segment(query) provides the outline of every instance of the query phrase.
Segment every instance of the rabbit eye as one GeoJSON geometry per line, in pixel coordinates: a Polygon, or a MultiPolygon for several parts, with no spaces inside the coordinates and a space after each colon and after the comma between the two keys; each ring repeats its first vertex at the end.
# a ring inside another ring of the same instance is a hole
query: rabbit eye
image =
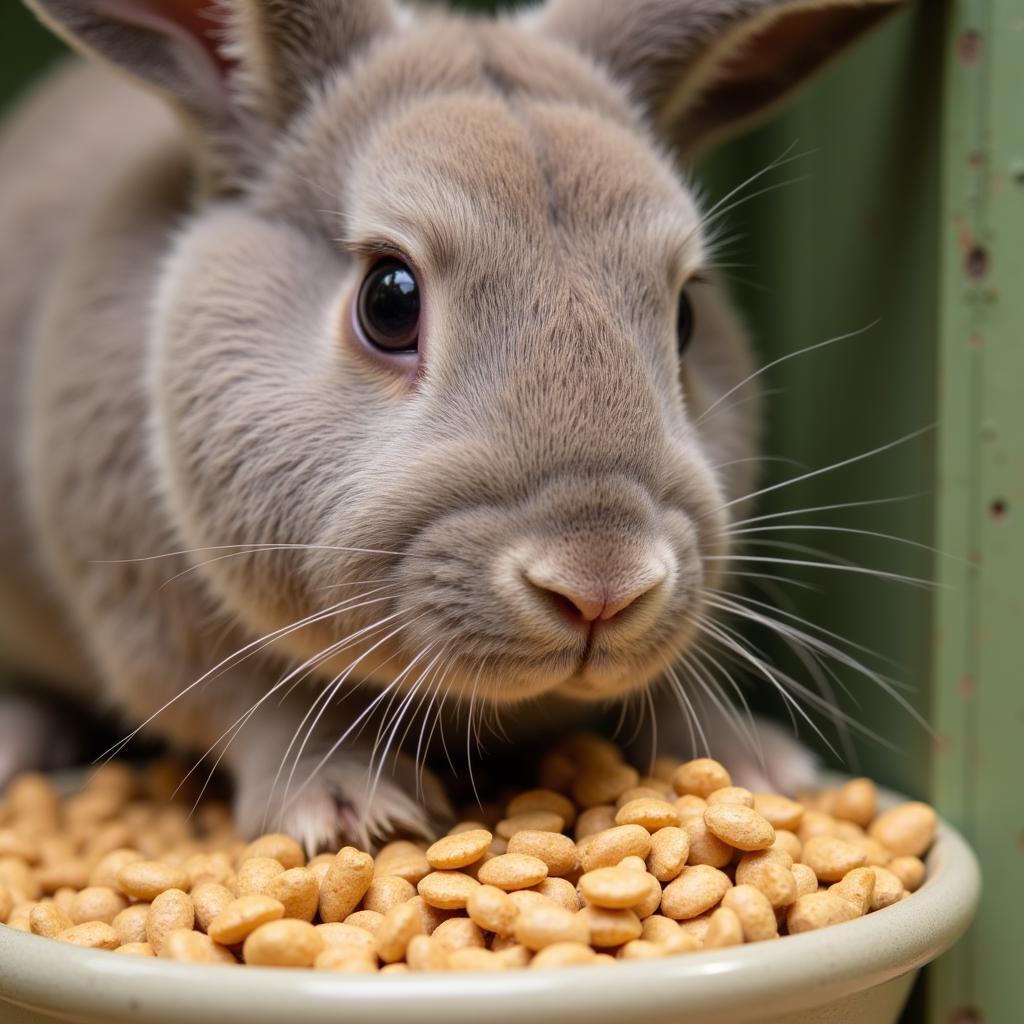
{"type": "Polygon", "coordinates": [[[685,291],[681,291],[679,296],[677,318],[677,339],[678,351],[681,356],[688,347],[692,338],[695,322],[694,313],[691,301],[685,291]]]}
{"type": "Polygon", "coordinates": [[[396,260],[386,260],[373,267],[364,280],[359,293],[357,305],[357,317],[358,325],[366,340],[375,347],[387,352],[407,352],[417,350],[420,309],[420,294],[416,278],[408,266],[396,260]]]}

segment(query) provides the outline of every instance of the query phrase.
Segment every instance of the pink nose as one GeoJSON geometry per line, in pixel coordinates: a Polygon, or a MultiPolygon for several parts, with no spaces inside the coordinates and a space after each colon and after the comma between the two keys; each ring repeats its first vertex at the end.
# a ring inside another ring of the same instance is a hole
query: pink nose
{"type": "Polygon", "coordinates": [[[645,594],[657,588],[665,580],[667,572],[663,564],[652,562],[629,573],[614,577],[603,578],[599,576],[577,574],[551,563],[539,563],[524,569],[524,576],[535,588],[548,596],[552,603],[571,619],[587,623],[610,620],[619,615],[645,594]]]}

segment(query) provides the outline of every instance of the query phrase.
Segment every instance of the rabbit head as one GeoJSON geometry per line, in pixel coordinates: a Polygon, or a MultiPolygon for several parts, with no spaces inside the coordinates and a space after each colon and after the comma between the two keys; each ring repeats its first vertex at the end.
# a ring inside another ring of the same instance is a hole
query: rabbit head
{"type": "Polygon", "coordinates": [[[703,595],[718,584],[727,519],[752,486],[757,434],[756,404],[744,338],[714,277],[711,225],[675,163],[768,109],[893,7],[887,0],[557,0],[507,20],[471,20],[369,0],[223,0],[208,10],[183,0],[29,0],[41,15],[82,49],[160,90],[180,113],[195,152],[196,199],[168,253],[150,328],[152,435],[164,500],[202,576],[232,615],[325,678],[342,672],[400,690],[509,702],[549,691],[584,700],[614,698],[651,683],[688,644],[700,619],[703,595]]]}

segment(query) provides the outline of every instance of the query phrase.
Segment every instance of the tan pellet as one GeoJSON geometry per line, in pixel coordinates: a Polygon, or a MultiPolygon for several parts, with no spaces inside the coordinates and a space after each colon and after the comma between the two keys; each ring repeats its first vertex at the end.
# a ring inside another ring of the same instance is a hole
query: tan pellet
{"type": "Polygon", "coordinates": [[[766,849],[775,842],[775,831],[772,825],[754,809],[745,805],[736,803],[710,803],[704,813],[704,822],[710,832],[733,848],[745,851],[766,849]]]}
{"type": "Polygon", "coordinates": [[[434,931],[430,938],[436,947],[447,953],[467,947],[476,947],[483,948],[486,944],[483,930],[475,923],[468,918],[460,917],[453,917],[441,923],[434,931]]]}
{"type": "Polygon", "coordinates": [[[684,868],[681,874],[666,886],[663,892],[661,908],[664,915],[675,920],[693,918],[718,904],[732,883],[726,873],[707,865],[697,865],[684,868]]]}
{"type": "Polygon", "coordinates": [[[519,815],[539,811],[552,812],[562,818],[565,827],[571,827],[576,820],[577,812],[573,802],[563,794],[550,789],[539,788],[520,793],[509,801],[505,809],[505,818],[513,818],[519,815]]]}
{"type": "Polygon", "coordinates": [[[116,953],[148,957],[155,957],[154,952],[147,942],[136,942],[126,943],[119,946],[113,951],[116,953]]]}
{"type": "Polygon", "coordinates": [[[737,863],[735,877],[737,884],[749,884],[759,889],[768,899],[775,908],[787,906],[796,899],[796,879],[793,872],[792,860],[788,854],[776,847],[767,850],[745,853],[737,863]]]}
{"type": "Polygon", "coordinates": [[[234,888],[238,896],[263,893],[272,879],[284,872],[284,866],[273,858],[258,856],[251,856],[240,865],[237,874],[234,888]]]}
{"type": "Polygon", "coordinates": [[[578,868],[579,860],[576,844],[570,837],[554,832],[528,829],[515,833],[508,842],[507,852],[511,854],[525,854],[545,862],[550,876],[562,876],[570,874],[578,868]]]}
{"type": "Polygon", "coordinates": [[[438,909],[452,910],[465,908],[470,895],[480,886],[481,882],[462,872],[456,871],[433,871],[422,879],[417,886],[417,891],[427,904],[438,909]]]}
{"type": "Polygon", "coordinates": [[[423,851],[413,843],[406,841],[398,841],[388,844],[382,848],[375,861],[375,874],[381,876],[394,876],[402,878],[414,886],[432,870],[423,851]]]}
{"type": "Polygon", "coordinates": [[[224,945],[232,945],[242,941],[256,928],[263,924],[282,918],[284,913],[284,907],[280,902],[264,895],[250,895],[236,898],[210,921],[207,933],[214,941],[224,945]]]}
{"type": "Polygon", "coordinates": [[[503,970],[507,966],[498,954],[487,949],[472,947],[465,947],[448,954],[446,966],[449,971],[484,971],[503,970]]]}
{"type": "Polygon", "coordinates": [[[406,961],[411,971],[438,971],[446,969],[448,953],[424,933],[411,938],[406,951],[406,961]]]}
{"type": "Polygon", "coordinates": [[[774,828],[792,831],[798,829],[804,816],[805,810],[801,804],[778,794],[768,793],[759,793],[754,795],[753,808],[771,823],[774,828]]]}
{"type": "Polygon", "coordinates": [[[537,969],[583,965],[594,963],[596,952],[586,943],[570,940],[557,942],[548,945],[535,954],[529,964],[532,969],[537,969]]]}
{"type": "Polygon", "coordinates": [[[536,857],[525,854],[507,853],[490,859],[480,869],[477,875],[478,881],[482,884],[493,885],[506,891],[522,889],[535,885],[548,876],[548,868],[545,862],[536,857]]]}
{"type": "Polygon", "coordinates": [[[886,865],[887,869],[899,879],[907,892],[914,892],[919,888],[925,878],[925,865],[917,856],[899,856],[894,858],[886,865]]]}
{"type": "Polygon", "coordinates": [[[836,835],[837,822],[831,815],[814,809],[804,811],[804,815],[796,831],[799,839],[804,843],[816,836],[832,836],[836,835]]]}
{"type": "Polygon", "coordinates": [[[754,795],[750,790],[743,787],[731,786],[726,786],[712,792],[705,798],[708,805],[723,803],[738,804],[750,808],[754,808],[754,795]]]}
{"type": "Polygon", "coordinates": [[[315,926],[318,933],[322,938],[325,948],[349,948],[357,951],[372,952],[375,946],[375,934],[367,930],[341,922],[322,923],[315,926]]]}
{"type": "Polygon", "coordinates": [[[875,817],[877,812],[877,791],[874,783],[866,778],[857,778],[849,781],[839,788],[831,813],[835,818],[854,823],[865,828],[875,817]]]}
{"type": "Polygon", "coordinates": [[[590,836],[586,845],[580,852],[581,867],[585,873],[597,868],[618,865],[626,856],[637,856],[645,859],[651,850],[651,834],[640,825],[631,824],[612,827],[590,836]]]}
{"type": "Polygon", "coordinates": [[[873,897],[876,877],[871,869],[866,867],[859,867],[851,870],[839,881],[829,887],[828,891],[843,898],[853,906],[859,917],[869,911],[873,897]]]}
{"type": "Polygon", "coordinates": [[[426,852],[426,860],[432,868],[450,870],[465,867],[480,859],[490,846],[493,836],[491,832],[485,829],[472,829],[444,837],[433,844],[426,852]]]}
{"type": "Polygon", "coordinates": [[[802,861],[810,866],[821,881],[833,882],[838,881],[855,868],[864,866],[866,859],[864,852],[844,840],[831,836],[813,836],[803,844],[802,861]]]}
{"type": "Polygon", "coordinates": [[[802,844],[797,836],[791,831],[783,829],[775,829],[775,840],[771,847],[782,849],[796,862],[802,857],[802,844]]]}
{"type": "Polygon", "coordinates": [[[699,758],[684,763],[674,772],[671,782],[678,795],[695,795],[706,799],[715,790],[732,785],[731,777],[723,765],[711,758],[699,758]]]}
{"type": "Polygon", "coordinates": [[[673,941],[682,933],[678,923],[660,914],[654,914],[642,921],[641,939],[663,945],[673,941]]]}
{"type": "Polygon", "coordinates": [[[143,952],[139,955],[157,955],[163,958],[181,962],[216,964],[233,964],[238,963],[231,951],[211,940],[206,934],[186,928],[171,929],[165,936],[158,954],[149,943],[137,944],[150,950],[149,954],[143,952]]]}
{"type": "Polygon", "coordinates": [[[481,885],[467,898],[466,909],[469,917],[482,929],[504,936],[512,934],[518,911],[512,899],[505,891],[493,886],[481,885]]]}
{"type": "Polygon", "coordinates": [[[739,916],[731,909],[722,906],[712,912],[706,933],[704,937],[703,944],[706,949],[727,947],[741,944],[744,940],[744,933],[739,916]]]}
{"type": "Polygon", "coordinates": [[[789,934],[796,934],[844,922],[857,916],[855,908],[847,901],[832,892],[816,892],[799,897],[788,909],[786,918],[789,934]]]}
{"type": "Polygon", "coordinates": [[[792,867],[791,872],[795,879],[796,883],[796,898],[818,890],[818,880],[812,869],[803,863],[795,863],[792,867]]]}
{"type": "Polygon", "coordinates": [[[322,951],[316,958],[313,965],[316,970],[330,971],[340,973],[377,973],[379,968],[376,957],[369,952],[360,952],[345,948],[329,948],[322,951]]]}
{"type": "Polygon", "coordinates": [[[492,948],[501,963],[505,968],[514,969],[524,968],[531,964],[532,953],[522,945],[513,942],[512,944],[499,949],[494,946],[492,948]]]}
{"type": "Polygon", "coordinates": [[[653,833],[651,840],[651,849],[646,861],[647,871],[661,882],[667,882],[677,877],[686,863],[689,853],[689,842],[688,833],[680,827],[668,826],[653,833]]]}
{"type": "Polygon", "coordinates": [[[570,942],[589,943],[590,937],[587,921],[578,913],[574,913],[556,905],[552,904],[547,906],[541,905],[527,908],[518,914],[513,927],[513,934],[516,941],[527,948],[536,951],[558,942],[570,942]]]}
{"type": "Polygon", "coordinates": [[[239,859],[242,864],[252,858],[267,858],[275,860],[286,870],[304,866],[307,862],[301,845],[289,836],[281,833],[271,833],[259,837],[247,845],[239,859]]]}
{"type": "Polygon", "coordinates": [[[889,870],[878,866],[872,866],[867,869],[873,873],[875,881],[868,911],[877,911],[900,901],[905,889],[899,877],[889,870]]]}
{"type": "Polygon", "coordinates": [[[132,904],[117,914],[111,923],[122,944],[140,943],[146,941],[145,934],[145,926],[148,915],[150,904],[145,902],[132,904]]]}
{"type": "Polygon", "coordinates": [[[159,957],[165,936],[174,929],[191,929],[194,924],[194,908],[190,895],[178,889],[168,889],[157,895],[150,905],[146,920],[146,940],[159,957]]]}
{"type": "Polygon", "coordinates": [[[682,826],[687,835],[688,847],[688,855],[687,864],[692,865],[706,865],[718,868],[724,867],[732,861],[735,850],[708,829],[702,813],[701,815],[682,818],[682,826]]]}
{"type": "Polygon", "coordinates": [[[360,928],[375,934],[383,921],[383,915],[378,912],[369,910],[360,910],[346,916],[343,923],[360,928]]]}
{"type": "Polygon", "coordinates": [[[611,948],[640,937],[642,930],[640,918],[630,909],[612,909],[593,906],[587,906],[578,912],[578,916],[585,922],[590,935],[590,941],[593,946],[601,948],[611,948]]]}
{"type": "Polygon", "coordinates": [[[580,909],[581,904],[576,887],[566,879],[555,877],[548,877],[533,887],[533,891],[551,900],[560,906],[574,912],[580,909]]]}
{"type": "Polygon", "coordinates": [[[386,875],[382,877],[375,877],[371,882],[362,900],[362,909],[371,910],[385,914],[395,906],[409,901],[418,894],[416,888],[409,882],[397,876],[386,875]]]}
{"type": "Polygon", "coordinates": [[[741,884],[728,889],[722,898],[721,906],[734,912],[741,925],[744,940],[750,942],[761,941],[773,938],[779,934],[774,908],[766,896],[754,886],[747,884],[741,884]]]}
{"type": "Polygon", "coordinates": [[[383,921],[375,936],[375,950],[380,959],[385,963],[394,963],[402,959],[405,955],[408,944],[413,937],[422,933],[422,922],[416,908],[408,902],[395,904],[385,913],[383,921]]]}
{"type": "Polygon", "coordinates": [[[629,801],[619,808],[615,817],[616,825],[638,825],[653,833],[664,827],[678,826],[680,819],[679,813],[673,803],[661,798],[640,797],[629,801]]]}
{"type": "Polygon", "coordinates": [[[45,904],[41,903],[32,907],[29,913],[29,923],[32,934],[53,938],[62,932],[81,922],[75,922],[54,904],[45,904]]]}
{"type": "MultiPolygon", "coordinates": [[[[212,882],[198,884],[191,893],[195,914],[196,925],[203,932],[207,932],[211,921],[235,899],[234,894],[223,885],[212,882]]],[[[115,918],[115,928],[118,923],[115,918]]]]}
{"type": "Polygon", "coordinates": [[[587,837],[612,828],[615,824],[616,806],[609,804],[603,804],[583,810],[577,818],[574,833],[577,843],[587,837]]]}
{"type": "Polygon", "coordinates": [[[160,861],[139,860],[124,864],[117,876],[117,886],[124,895],[132,899],[151,901],[162,892],[172,889],[185,890],[188,886],[188,877],[183,868],[160,861]]]}
{"type": "Polygon", "coordinates": [[[588,904],[611,908],[630,908],[640,902],[649,892],[647,873],[616,866],[599,868],[581,875],[578,884],[579,891],[588,904]]]}
{"type": "Polygon", "coordinates": [[[90,886],[76,893],[72,901],[70,915],[72,922],[76,924],[97,920],[111,924],[116,916],[127,907],[127,901],[121,894],[106,886],[90,886]]]}
{"type": "Polygon", "coordinates": [[[319,902],[320,917],[325,922],[342,920],[353,912],[363,897],[373,878],[374,866],[372,857],[368,854],[350,847],[343,847],[329,867],[320,887],[319,902]]]}
{"type": "Polygon", "coordinates": [[[90,948],[111,950],[117,948],[119,941],[117,934],[111,925],[100,922],[87,922],[70,927],[60,932],[56,937],[59,941],[90,948]]]}
{"type": "Polygon", "coordinates": [[[613,804],[619,795],[627,789],[636,786],[639,778],[638,772],[630,766],[621,763],[605,765],[583,773],[577,777],[573,784],[572,794],[577,804],[584,809],[603,804],[613,804]]]}
{"type": "Polygon", "coordinates": [[[311,923],[290,919],[281,919],[262,924],[253,930],[245,939],[242,952],[243,958],[247,964],[266,966],[295,967],[311,967],[324,950],[324,940],[311,923]]]}
{"type": "Polygon", "coordinates": [[[921,857],[933,841],[937,824],[937,816],[933,808],[921,802],[907,802],[882,814],[869,825],[868,834],[884,845],[897,857],[904,856],[921,857]]]}

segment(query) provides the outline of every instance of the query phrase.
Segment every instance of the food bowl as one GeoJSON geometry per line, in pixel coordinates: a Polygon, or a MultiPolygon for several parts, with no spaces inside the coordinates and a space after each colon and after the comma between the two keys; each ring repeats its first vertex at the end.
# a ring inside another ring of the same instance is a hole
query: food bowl
{"type": "MultiPolygon", "coordinates": [[[[949,825],[940,821],[924,885],[907,900],[846,923],[778,940],[604,967],[591,966],[519,971],[365,976],[276,968],[202,966],[124,956],[80,948],[0,926],[0,1020],[7,1024],[60,1021],[78,1024],[206,1024],[217,1020],[264,1024],[336,1024],[340,1020],[371,1024],[557,1024],[579,1018],[593,1024],[826,1024],[895,1024],[918,970],[950,947],[968,927],[979,898],[980,876],[976,858],[962,837],[949,825]]],[[[895,794],[881,793],[883,808],[904,800],[895,794]]]]}

